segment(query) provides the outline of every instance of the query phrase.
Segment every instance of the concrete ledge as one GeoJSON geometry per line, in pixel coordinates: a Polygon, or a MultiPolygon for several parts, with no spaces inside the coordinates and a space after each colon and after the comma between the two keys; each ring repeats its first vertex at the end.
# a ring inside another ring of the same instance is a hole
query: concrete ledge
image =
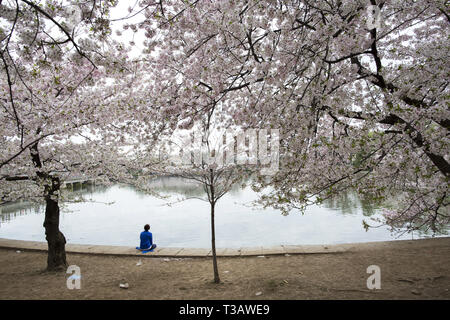
{"type": "MultiPolygon", "coordinates": [[[[328,245],[283,245],[267,247],[218,248],[216,250],[217,256],[222,257],[259,256],[297,254],[332,254],[382,249],[389,247],[395,247],[400,248],[415,245],[419,247],[437,246],[443,246],[450,247],[450,237],[437,237],[432,239],[402,240],[368,242],[360,243],[352,243],[328,245]]],[[[154,251],[145,254],[137,250],[133,247],[125,246],[110,246],[78,244],[66,244],[66,252],[80,254],[110,255],[119,256],[160,257],[212,257],[211,249],[203,248],[186,248],[164,247],[157,247],[154,251]]],[[[38,251],[47,251],[47,242],[15,240],[0,238],[0,248],[6,248],[19,250],[38,251]]]]}
{"type": "MultiPolygon", "coordinates": [[[[109,246],[97,245],[75,244],[66,244],[66,252],[80,254],[95,254],[124,256],[167,257],[208,257],[212,256],[211,249],[203,248],[189,248],[161,247],[155,248],[153,252],[143,253],[136,249],[126,246],[109,246]]],[[[347,251],[350,247],[342,245],[331,245],[327,246],[319,245],[297,246],[286,245],[282,246],[264,247],[220,248],[215,249],[217,256],[227,257],[246,256],[256,256],[294,254],[329,253],[339,253],[347,251]]],[[[47,251],[47,243],[45,242],[16,240],[0,238],[0,248],[7,248],[20,250],[43,251],[47,251]]]]}
{"type": "Polygon", "coordinates": [[[346,251],[348,251],[349,248],[344,245],[286,245],[281,247],[285,248],[284,249],[286,253],[301,254],[307,254],[328,253],[342,253],[346,251]]]}
{"type": "MultiPolygon", "coordinates": [[[[241,250],[238,248],[216,248],[216,255],[218,256],[227,257],[231,257],[240,256],[241,254],[241,250]]],[[[208,253],[208,256],[211,257],[212,255],[212,251],[208,253]]]]}
{"type": "Polygon", "coordinates": [[[262,250],[263,251],[262,254],[265,255],[276,255],[285,254],[287,253],[284,247],[280,245],[280,246],[267,247],[263,247],[262,250]]]}
{"type": "Polygon", "coordinates": [[[192,256],[198,257],[196,256],[204,257],[208,256],[208,255],[211,251],[210,249],[196,248],[184,248],[175,255],[178,257],[194,257],[192,256]]]}

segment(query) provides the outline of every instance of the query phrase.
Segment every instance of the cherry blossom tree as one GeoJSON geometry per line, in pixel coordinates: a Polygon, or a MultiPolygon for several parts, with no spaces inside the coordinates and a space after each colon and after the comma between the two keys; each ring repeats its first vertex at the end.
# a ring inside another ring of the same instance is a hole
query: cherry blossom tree
{"type": "Polygon", "coordinates": [[[128,176],[131,168],[125,164],[125,150],[121,149],[126,134],[135,134],[133,125],[127,126],[127,115],[136,104],[131,96],[135,79],[134,66],[127,61],[127,51],[124,46],[108,38],[109,31],[108,12],[114,1],[86,1],[82,3],[57,1],[40,2],[23,0],[19,1],[3,1],[0,8],[1,19],[0,40],[1,75],[0,80],[1,99],[0,120],[1,124],[0,187],[2,201],[12,201],[20,199],[44,200],[46,205],[44,226],[48,245],[48,270],[59,270],[67,265],[65,250],[66,239],[59,229],[59,206],[61,184],[69,177],[94,178],[105,184],[128,176]]]}
{"type": "MultiPolygon", "coordinates": [[[[214,114],[214,110],[210,110],[206,116],[189,130],[171,130],[170,136],[158,141],[159,146],[163,149],[163,159],[157,165],[153,164],[153,170],[160,175],[169,175],[183,178],[194,183],[194,187],[202,188],[204,197],[188,195],[177,201],[186,201],[194,199],[201,200],[209,203],[210,207],[211,242],[211,250],[213,266],[214,283],[220,283],[220,277],[217,261],[215,227],[216,206],[217,202],[233,188],[237,186],[244,187],[250,177],[255,171],[256,167],[251,168],[244,164],[248,159],[247,152],[250,146],[243,141],[241,148],[237,148],[236,133],[230,128],[226,130],[217,130],[218,126],[214,114]],[[241,163],[235,161],[239,156],[243,157],[241,163]]],[[[142,181],[148,182],[148,177],[141,175],[142,181]]]]}
{"type": "Polygon", "coordinates": [[[350,189],[376,200],[386,200],[395,196],[395,205],[386,212],[386,221],[394,227],[414,229],[424,227],[437,230],[448,225],[449,131],[448,84],[448,36],[450,20],[446,1],[381,0],[323,1],[298,0],[294,1],[141,1],[142,20],[125,27],[136,33],[144,31],[145,53],[154,58],[150,64],[157,80],[148,86],[148,94],[164,109],[165,119],[183,128],[190,128],[196,120],[214,110],[225,126],[231,123],[246,128],[280,128],[280,170],[271,178],[260,179],[254,186],[257,191],[271,185],[274,191],[260,199],[263,204],[280,208],[286,213],[295,208],[303,209],[308,204],[317,203],[350,189]]]}

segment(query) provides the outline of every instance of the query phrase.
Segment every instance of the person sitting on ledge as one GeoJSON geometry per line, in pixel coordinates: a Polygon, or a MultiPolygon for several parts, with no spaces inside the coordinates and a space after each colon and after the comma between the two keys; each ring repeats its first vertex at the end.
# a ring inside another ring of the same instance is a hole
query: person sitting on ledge
{"type": "Polygon", "coordinates": [[[144,227],[145,230],[140,234],[140,250],[154,250],[152,249],[156,248],[156,244],[153,244],[152,232],[149,232],[150,226],[149,224],[146,224],[144,227]]]}

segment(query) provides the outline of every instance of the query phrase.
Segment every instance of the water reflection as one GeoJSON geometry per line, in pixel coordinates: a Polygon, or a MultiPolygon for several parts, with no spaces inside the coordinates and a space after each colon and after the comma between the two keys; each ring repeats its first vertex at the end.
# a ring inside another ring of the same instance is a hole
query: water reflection
{"type": "MultiPolygon", "coordinates": [[[[193,181],[175,177],[158,177],[152,183],[153,190],[171,198],[163,199],[142,193],[128,186],[118,186],[106,187],[93,184],[78,184],[70,185],[61,193],[64,201],[61,207],[60,226],[69,243],[137,246],[139,234],[144,224],[151,223],[156,243],[161,246],[210,247],[210,227],[209,204],[202,201],[192,200],[176,203],[176,199],[183,195],[187,197],[205,197],[202,186],[193,181]]],[[[270,208],[264,209],[248,207],[250,202],[257,199],[257,195],[249,187],[242,189],[237,186],[218,202],[216,210],[216,239],[218,247],[263,246],[286,244],[316,244],[358,242],[391,240],[396,238],[385,225],[367,232],[363,229],[362,220],[368,217],[379,217],[380,205],[359,197],[353,191],[325,201],[322,206],[310,206],[303,215],[297,211],[283,217],[280,212],[270,208]]],[[[0,205],[0,237],[15,239],[45,241],[44,229],[42,225],[44,218],[44,208],[43,204],[23,203],[0,205]]],[[[419,237],[429,237],[427,233],[419,234],[403,235],[398,239],[409,239],[419,237]]]]}
{"type": "Polygon", "coordinates": [[[355,192],[351,191],[347,191],[349,192],[342,193],[331,198],[324,200],[323,207],[333,210],[338,210],[342,214],[346,215],[347,214],[357,214],[361,209],[363,216],[369,217],[377,213],[382,207],[382,202],[375,202],[370,199],[366,199],[360,196],[355,192]]]}
{"type": "Polygon", "coordinates": [[[39,214],[43,208],[43,206],[35,203],[22,201],[20,202],[12,203],[8,204],[0,205],[0,224],[10,222],[18,217],[33,214],[39,214]]]}
{"type": "Polygon", "coordinates": [[[151,183],[152,189],[156,192],[160,193],[164,195],[170,195],[175,194],[182,195],[188,197],[194,196],[199,197],[203,196],[204,193],[202,185],[195,181],[184,178],[178,177],[156,177],[151,183]]]}

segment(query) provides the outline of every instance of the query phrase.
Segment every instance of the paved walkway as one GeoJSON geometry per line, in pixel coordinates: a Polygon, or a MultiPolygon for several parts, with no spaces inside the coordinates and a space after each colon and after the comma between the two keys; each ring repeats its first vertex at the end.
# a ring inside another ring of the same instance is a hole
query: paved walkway
{"type": "MultiPolygon", "coordinates": [[[[129,256],[137,256],[176,257],[180,258],[193,257],[204,257],[211,256],[211,249],[193,248],[157,247],[153,252],[143,253],[136,249],[125,246],[81,245],[83,244],[66,244],[66,253],[95,254],[129,256]]],[[[350,249],[352,244],[345,244],[341,245],[284,245],[269,247],[253,247],[231,248],[217,248],[216,251],[217,256],[229,257],[242,256],[284,255],[287,254],[307,254],[342,253],[350,249]]],[[[47,242],[29,241],[15,240],[0,238],[0,247],[20,250],[43,251],[47,251],[47,242]]]]}

